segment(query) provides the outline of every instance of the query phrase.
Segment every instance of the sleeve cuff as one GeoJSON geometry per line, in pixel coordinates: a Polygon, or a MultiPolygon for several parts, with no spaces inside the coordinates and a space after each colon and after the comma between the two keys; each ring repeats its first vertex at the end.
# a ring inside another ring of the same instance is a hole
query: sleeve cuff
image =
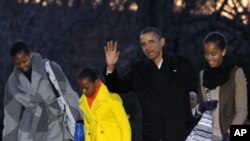
{"type": "Polygon", "coordinates": [[[111,74],[112,72],[113,71],[108,71],[108,69],[106,69],[106,74],[107,76],[111,74]]]}
{"type": "Polygon", "coordinates": [[[199,108],[199,104],[197,104],[195,108],[196,112],[200,115],[202,115],[202,113],[197,109],[199,108]]]}

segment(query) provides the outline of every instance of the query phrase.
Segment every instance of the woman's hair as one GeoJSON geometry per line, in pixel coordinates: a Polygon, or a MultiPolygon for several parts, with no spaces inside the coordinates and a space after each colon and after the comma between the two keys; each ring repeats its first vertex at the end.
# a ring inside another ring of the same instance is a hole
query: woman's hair
{"type": "Polygon", "coordinates": [[[10,49],[10,53],[9,51],[11,57],[13,57],[19,54],[26,53],[24,54],[29,54],[30,51],[27,45],[24,41],[16,41],[11,45],[10,49]]]}
{"type": "Polygon", "coordinates": [[[223,36],[225,35],[219,32],[212,32],[208,34],[205,38],[203,42],[205,44],[210,42],[215,43],[218,48],[222,49],[222,50],[226,48],[227,41],[225,36],[223,36]]]}
{"type": "Polygon", "coordinates": [[[91,80],[89,81],[94,81],[100,78],[98,76],[99,72],[97,68],[93,68],[89,67],[87,68],[83,68],[80,72],[77,77],[77,80],[86,79],[91,80]]]}

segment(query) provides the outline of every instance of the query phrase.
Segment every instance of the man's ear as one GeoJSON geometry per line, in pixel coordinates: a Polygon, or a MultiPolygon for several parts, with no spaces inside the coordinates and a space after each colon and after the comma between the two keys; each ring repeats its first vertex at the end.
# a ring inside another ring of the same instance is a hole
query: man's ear
{"type": "Polygon", "coordinates": [[[30,50],[28,54],[31,59],[32,57],[32,52],[30,50]]]}
{"type": "Polygon", "coordinates": [[[163,36],[160,40],[161,46],[164,47],[166,43],[165,37],[164,39],[163,36]]]}
{"type": "Polygon", "coordinates": [[[225,56],[227,52],[227,48],[224,48],[222,51],[222,55],[225,56]]]}

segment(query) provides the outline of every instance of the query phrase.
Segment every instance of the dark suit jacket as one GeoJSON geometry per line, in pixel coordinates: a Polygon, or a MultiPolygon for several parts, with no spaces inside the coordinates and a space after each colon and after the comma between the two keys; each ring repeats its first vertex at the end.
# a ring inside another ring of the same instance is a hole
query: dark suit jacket
{"type": "Polygon", "coordinates": [[[142,126],[142,135],[144,139],[154,139],[165,138],[169,141],[183,141],[189,133],[192,128],[192,114],[190,109],[189,94],[189,90],[195,90],[197,85],[197,76],[193,69],[193,68],[188,59],[178,56],[168,55],[164,55],[163,63],[160,69],[150,60],[146,59],[138,62],[132,65],[130,70],[125,76],[120,79],[115,69],[110,75],[105,75],[107,86],[110,91],[118,93],[125,93],[129,91],[133,90],[137,96],[141,107],[143,117],[142,126]]]}

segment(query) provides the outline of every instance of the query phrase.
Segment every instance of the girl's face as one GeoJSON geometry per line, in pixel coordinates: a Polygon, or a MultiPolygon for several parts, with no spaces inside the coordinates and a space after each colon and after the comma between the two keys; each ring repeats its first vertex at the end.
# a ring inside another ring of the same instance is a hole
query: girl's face
{"type": "Polygon", "coordinates": [[[206,59],[208,63],[211,68],[218,68],[221,64],[223,60],[223,58],[226,52],[226,48],[222,49],[218,47],[215,43],[211,42],[207,42],[209,43],[205,43],[204,46],[205,59],[206,59]]]}
{"type": "Polygon", "coordinates": [[[78,80],[78,84],[80,87],[82,91],[82,93],[88,97],[91,97],[94,93],[97,87],[98,81],[99,80],[93,81],[91,81],[87,79],[80,79],[82,80],[78,80]]]}

